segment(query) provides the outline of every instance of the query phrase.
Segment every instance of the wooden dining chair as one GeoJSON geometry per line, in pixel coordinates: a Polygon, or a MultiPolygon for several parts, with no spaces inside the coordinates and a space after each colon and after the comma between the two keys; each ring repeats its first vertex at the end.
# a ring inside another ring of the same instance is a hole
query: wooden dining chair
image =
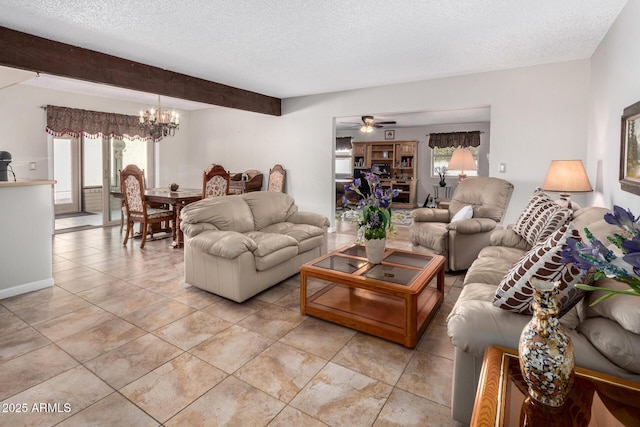
{"type": "Polygon", "coordinates": [[[203,198],[222,196],[230,194],[230,175],[222,165],[211,164],[203,174],[203,181],[202,190],[203,198]]]}
{"type": "Polygon", "coordinates": [[[127,165],[120,173],[122,189],[126,210],[126,221],[127,227],[123,244],[126,245],[133,230],[135,221],[141,223],[141,229],[142,239],[140,249],[144,248],[148,232],[153,238],[153,229],[150,225],[166,222],[171,224],[172,235],[174,239],[176,235],[175,222],[175,212],[171,210],[153,207],[145,200],[145,191],[144,172],[135,165],[127,165]]]}
{"type": "Polygon", "coordinates": [[[268,191],[284,192],[285,187],[286,171],[280,164],[276,164],[269,172],[268,191]]]}

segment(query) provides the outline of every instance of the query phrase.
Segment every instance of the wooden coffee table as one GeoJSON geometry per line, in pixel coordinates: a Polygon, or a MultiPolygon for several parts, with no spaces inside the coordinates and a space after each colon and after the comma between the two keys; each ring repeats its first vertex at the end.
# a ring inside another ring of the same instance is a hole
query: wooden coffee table
{"type": "Polygon", "coordinates": [[[551,408],[536,402],[528,396],[528,390],[520,371],[518,355],[512,350],[494,346],[488,348],[485,355],[474,406],[471,427],[488,426],[609,426],[640,426],[640,384],[608,375],[577,367],[573,386],[564,405],[559,408],[551,408]]]}
{"type": "Polygon", "coordinates": [[[444,298],[445,257],[387,248],[382,264],[371,264],[367,262],[364,245],[351,244],[329,253],[302,266],[300,270],[300,312],[402,344],[413,349],[444,298]],[[436,283],[430,284],[435,277],[436,283]]]}

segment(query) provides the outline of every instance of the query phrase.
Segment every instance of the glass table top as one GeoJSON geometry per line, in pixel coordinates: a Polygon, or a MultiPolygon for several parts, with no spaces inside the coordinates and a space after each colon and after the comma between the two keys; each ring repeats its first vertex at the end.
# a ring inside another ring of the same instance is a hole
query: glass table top
{"type": "Polygon", "coordinates": [[[364,246],[356,244],[313,264],[314,266],[344,273],[351,274],[357,274],[368,278],[397,284],[407,286],[429,265],[433,258],[427,255],[394,250],[392,249],[388,251],[383,260],[382,264],[371,264],[366,261],[366,252],[364,246]]]}

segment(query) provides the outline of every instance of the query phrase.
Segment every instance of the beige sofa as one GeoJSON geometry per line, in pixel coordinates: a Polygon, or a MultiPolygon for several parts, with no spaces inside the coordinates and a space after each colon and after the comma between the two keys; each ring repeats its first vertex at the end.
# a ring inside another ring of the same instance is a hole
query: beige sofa
{"type": "Polygon", "coordinates": [[[327,231],[330,221],[325,217],[314,213],[300,212],[292,197],[283,193],[271,192],[252,192],[243,194],[211,198],[187,205],[181,212],[181,229],[184,234],[185,282],[192,285],[237,302],[241,302],[297,273],[301,265],[327,252],[327,231]]]}
{"type": "MultiPolygon", "coordinates": [[[[508,311],[493,305],[494,296],[500,283],[513,266],[526,254],[531,253],[531,246],[511,228],[494,232],[491,238],[491,246],[484,248],[466,273],[462,291],[448,318],[448,334],[455,348],[452,406],[452,418],[468,424],[470,420],[484,353],[487,347],[494,345],[517,349],[521,331],[532,316],[508,311]]],[[[562,317],[561,322],[573,341],[576,365],[585,368],[640,382],[640,299],[632,296],[616,296],[591,308],[588,305],[600,296],[601,292],[587,292],[582,300],[562,317]]],[[[574,211],[572,223],[578,231],[587,227],[603,242],[605,236],[611,234],[612,227],[602,219],[606,209],[590,207],[574,211]]],[[[602,279],[595,285],[618,288],[627,286],[611,280],[602,279]]]]}

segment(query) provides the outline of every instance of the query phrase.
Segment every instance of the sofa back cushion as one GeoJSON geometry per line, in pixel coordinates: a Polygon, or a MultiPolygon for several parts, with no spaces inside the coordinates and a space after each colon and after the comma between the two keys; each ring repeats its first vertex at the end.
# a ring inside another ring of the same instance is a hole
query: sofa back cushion
{"type": "Polygon", "coordinates": [[[549,236],[569,221],[572,215],[572,211],[559,205],[544,192],[540,189],[536,189],[529,202],[512,227],[513,231],[521,236],[532,246],[539,242],[546,240],[549,236]]]}
{"type": "Polygon", "coordinates": [[[292,197],[284,193],[263,191],[257,192],[246,193],[240,196],[244,200],[251,210],[253,218],[255,230],[260,230],[267,226],[281,222],[285,222],[290,215],[297,211],[297,207],[292,197]]]}
{"type": "Polygon", "coordinates": [[[252,212],[249,206],[241,196],[232,195],[205,199],[189,204],[183,208],[180,215],[181,221],[191,224],[203,223],[207,223],[211,224],[220,230],[241,232],[242,233],[254,230],[254,220],[252,212]]]}
{"type": "MultiPolygon", "coordinates": [[[[640,335],[640,310],[639,308],[640,298],[636,296],[620,294],[591,306],[590,305],[598,299],[606,294],[604,291],[593,291],[588,293],[585,299],[587,306],[585,314],[586,318],[601,316],[614,321],[626,330],[634,333],[640,335]]],[[[601,278],[593,285],[602,288],[620,290],[628,290],[629,286],[622,282],[617,281],[613,279],[601,278]]]]}

